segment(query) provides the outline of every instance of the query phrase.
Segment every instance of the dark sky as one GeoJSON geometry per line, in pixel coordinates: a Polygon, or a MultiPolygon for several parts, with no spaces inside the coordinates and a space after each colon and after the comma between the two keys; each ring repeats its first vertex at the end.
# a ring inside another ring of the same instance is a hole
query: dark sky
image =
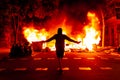
{"type": "MultiPolygon", "coordinates": [[[[28,23],[32,21],[37,24],[39,25],[39,23],[43,25],[44,27],[49,26],[47,25],[55,26],[55,25],[60,23],[65,17],[66,19],[66,24],[68,24],[74,26],[75,26],[74,29],[77,26],[78,26],[84,23],[85,21],[86,23],[86,18],[87,12],[93,10],[91,11],[96,11],[97,13],[98,9],[98,6],[104,6],[105,2],[105,0],[4,0],[0,1],[0,14],[1,16],[5,15],[3,16],[10,16],[11,12],[9,11],[11,6],[12,8],[12,13],[16,13],[20,16],[20,20],[19,21],[28,23]],[[51,23],[54,23],[54,25],[53,24],[51,25],[51,23]]],[[[3,18],[5,17],[1,17],[3,18]]]]}
{"type": "MultiPolygon", "coordinates": [[[[3,8],[9,8],[9,6],[18,6],[14,8],[16,8],[16,11],[19,10],[19,14],[22,15],[29,15],[27,14],[31,13],[33,14],[36,10],[37,12],[39,8],[39,11],[42,5],[42,8],[41,13],[45,13],[44,14],[48,13],[53,14],[53,11],[57,10],[56,9],[61,12],[64,11],[64,13],[68,15],[69,16],[74,16],[72,17],[80,16],[84,16],[84,13],[86,16],[86,12],[88,12],[90,10],[97,10],[97,8],[99,5],[103,5],[105,4],[105,0],[4,0],[0,1],[0,6],[1,10],[3,8]]],[[[45,16],[49,16],[51,15],[47,15],[45,16]]]]}

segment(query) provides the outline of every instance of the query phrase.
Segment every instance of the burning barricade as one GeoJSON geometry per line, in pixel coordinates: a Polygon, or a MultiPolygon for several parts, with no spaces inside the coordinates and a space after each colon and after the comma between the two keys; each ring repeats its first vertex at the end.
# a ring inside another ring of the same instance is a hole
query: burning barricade
{"type": "MultiPolygon", "coordinates": [[[[65,20],[63,20],[63,21],[58,27],[58,25],[54,27],[57,28],[60,26],[63,30],[63,34],[64,33],[70,36],[74,39],[80,41],[82,42],[79,44],[70,43],[66,41],[65,40],[65,44],[69,44],[70,45],[65,45],[65,50],[68,51],[73,51],[77,50],[81,51],[79,50],[88,51],[93,51],[97,49],[97,45],[99,45],[101,38],[100,40],[101,33],[99,28],[99,24],[100,24],[99,20],[95,14],[95,13],[88,12],[87,16],[88,18],[88,23],[84,26],[83,31],[85,33],[79,33],[73,36],[68,28],[68,27],[70,27],[65,24],[65,20]]],[[[53,33],[54,31],[53,29],[50,30],[53,30],[53,31],[46,31],[46,29],[44,28],[37,29],[33,26],[30,26],[26,27],[26,25],[23,29],[23,32],[24,36],[27,40],[32,46],[34,51],[41,51],[46,49],[47,47],[47,51],[55,51],[55,41],[53,41],[49,43],[44,43],[44,44],[39,41],[41,41],[45,40],[50,37],[54,34],[56,33],[53,33]],[[51,33],[49,32],[53,32],[51,33]]]]}

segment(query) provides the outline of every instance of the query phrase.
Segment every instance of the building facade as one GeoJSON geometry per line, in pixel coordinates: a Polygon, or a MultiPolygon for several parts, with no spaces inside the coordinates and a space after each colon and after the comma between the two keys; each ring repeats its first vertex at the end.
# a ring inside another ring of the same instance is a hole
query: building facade
{"type": "Polygon", "coordinates": [[[105,26],[105,46],[116,46],[114,47],[120,46],[120,0],[110,0],[109,2],[108,0],[108,5],[106,6],[107,8],[105,9],[107,9],[106,13],[105,26]]]}

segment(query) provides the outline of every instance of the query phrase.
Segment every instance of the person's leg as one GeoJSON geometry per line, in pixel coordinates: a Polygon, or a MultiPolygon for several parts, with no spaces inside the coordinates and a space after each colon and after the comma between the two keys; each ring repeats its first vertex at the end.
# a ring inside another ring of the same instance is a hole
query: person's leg
{"type": "Polygon", "coordinates": [[[60,71],[62,71],[62,59],[64,54],[64,50],[56,50],[56,53],[58,60],[60,71]]]}
{"type": "Polygon", "coordinates": [[[62,70],[62,63],[61,65],[62,58],[58,58],[59,66],[60,70],[62,70]]]}

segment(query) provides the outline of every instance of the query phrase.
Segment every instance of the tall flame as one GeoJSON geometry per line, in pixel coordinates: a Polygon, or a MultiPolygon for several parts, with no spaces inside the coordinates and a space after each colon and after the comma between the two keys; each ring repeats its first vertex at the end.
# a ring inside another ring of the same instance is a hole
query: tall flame
{"type": "MultiPolygon", "coordinates": [[[[100,23],[98,18],[96,17],[95,13],[88,12],[87,16],[89,21],[89,23],[83,27],[85,28],[83,29],[85,33],[77,34],[74,36],[77,36],[76,39],[77,40],[82,42],[79,44],[72,43],[68,42],[64,42],[67,44],[70,44],[64,47],[67,49],[72,49],[70,48],[79,49],[85,49],[87,48],[89,50],[93,50],[93,45],[98,45],[100,41],[100,30],[98,30],[99,24],[100,23]],[[86,37],[81,36],[84,34],[85,36],[86,37]]],[[[46,40],[48,37],[49,36],[54,35],[52,34],[47,32],[44,28],[39,30],[36,29],[32,27],[24,27],[23,33],[25,37],[30,43],[38,41],[46,40]]],[[[57,25],[63,29],[63,34],[69,35],[71,37],[70,31],[71,33],[71,27],[65,24],[65,20],[66,22],[65,18],[62,23],[59,25],[57,25]]],[[[55,49],[54,42],[55,44],[54,40],[53,42],[47,44],[46,47],[48,47],[54,50],[55,49]]]]}
{"type": "Polygon", "coordinates": [[[100,30],[95,29],[99,26],[99,22],[100,23],[98,18],[96,17],[95,13],[88,12],[88,15],[87,16],[90,21],[89,24],[84,27],[84,28],[86,35],[83,41],[83,44],[87,46],[86,47],[90,50],[93,50],[93,46],[94,44],[98,45],[100,41],[100,30]]]}
{"type": "Polygon", "coordinates": [[[84,43],[89,50],[92,50],[93,48],[93,44],[99,44],[100,38],[100,36],[99,35],[101,34],[92,27],[90,28],[86,28],[86,35],[84,39],[84,43]]]}

